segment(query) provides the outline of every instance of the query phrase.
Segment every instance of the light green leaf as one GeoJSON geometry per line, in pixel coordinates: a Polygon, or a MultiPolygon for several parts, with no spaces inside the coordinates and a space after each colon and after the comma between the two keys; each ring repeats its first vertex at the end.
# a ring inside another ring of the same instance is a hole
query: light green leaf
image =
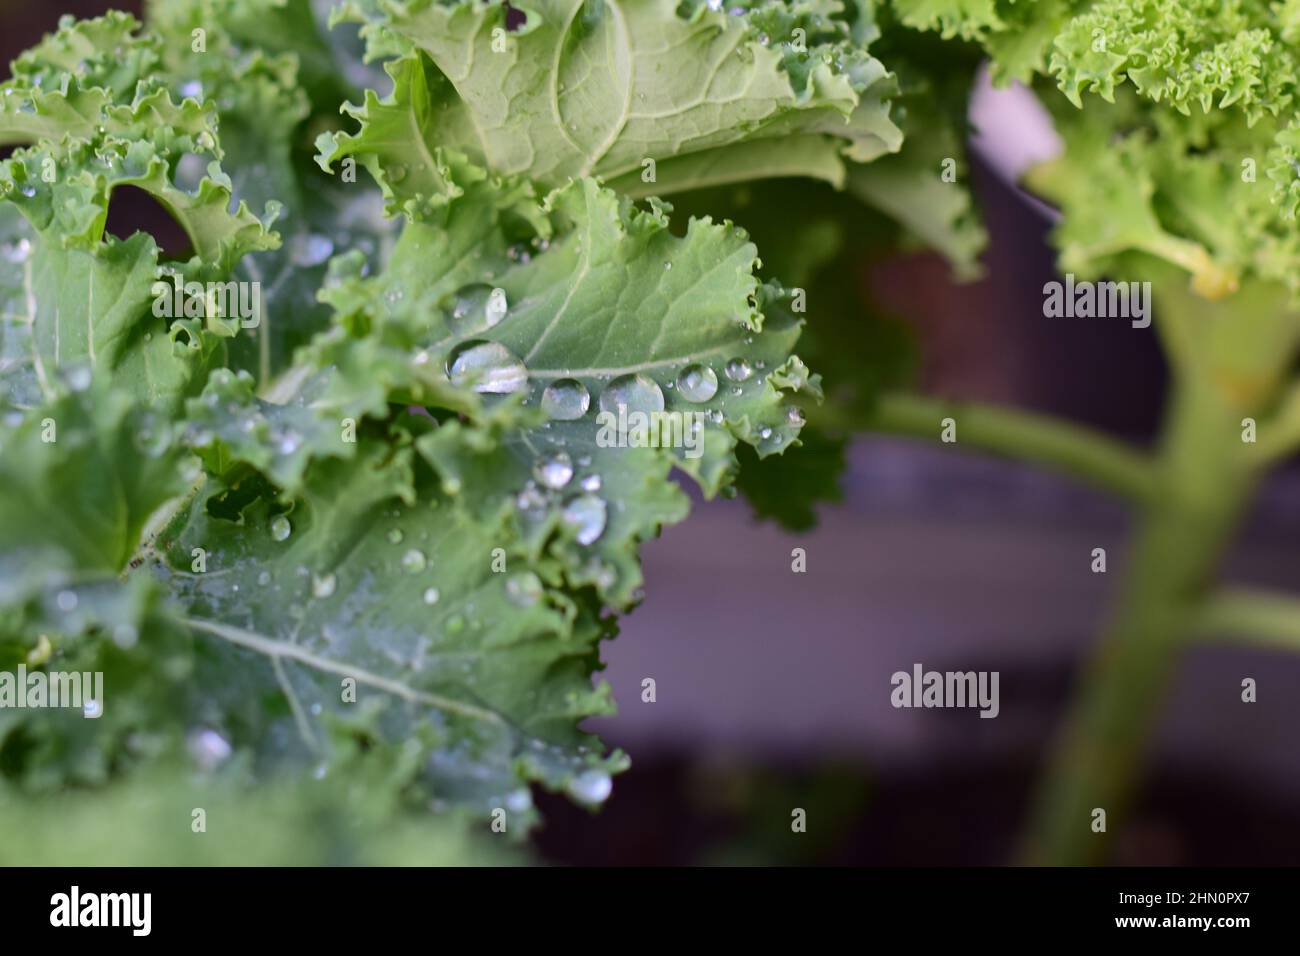
{"type": "Polygon", "coordinates": [[[700,3],[679,9],[675,0],[542,0],[525,8],[524,26],[509,31],[504,7],[472,0],[449,4],[418,0],[406,5],[386,4],[383,27],[415,48],[387,64],[395,89],[386,99],[369,92],[363,105],[347,110],[362,125],[358,133],[322,136],[320,162],[326,168],[353,155],[374,172],[392,206],[413,214],[459,192],[455,171],[460,155],[499,174],[521,173],[550,186],[578,175],[658,181],[648,161],[666,164],[657,193],[760,175],[812,175],[842,181],[844,157],[861,163],[898,148],[900,137],[887,112],[892,83],[883,65],[850,41],[850,27],[837,3],[820,0],[741,7],[740,16],[717,12],[700,3]],[[794,138],[799,147],[781,156],[771,143],[794,138]]]}

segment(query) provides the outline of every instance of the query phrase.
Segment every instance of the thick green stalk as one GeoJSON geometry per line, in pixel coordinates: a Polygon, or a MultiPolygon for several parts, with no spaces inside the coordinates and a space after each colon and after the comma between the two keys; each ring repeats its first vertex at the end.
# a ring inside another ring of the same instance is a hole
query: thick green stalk
{"type": "Polygon", "coordinates": [[[1052,468],[1127,499],[1142,501],[1156,493],[1152,464],[1147,454],[1099,431],[1049,415],[967,401],[949,401],[910,393],[887,393],[880,396],[865,417],[846,413],[832,402],[810,411],[812,422],[830,427],[863,428],[871,431],[930,439],[939,438],[943,420],[950,417],[957,425],[956,440],[950,447],[959,450],[976,450],[1052,468]]]}
{"type": "Polygon", "coordinates": [[[1215,639],[1224,638],[1292,651],[1300,651],[1300,598],[1290,594],[1282,594],[1253,588],[1231,588],[1214,595],[1200,611],[1198,630],[1201,637],[1215,639]]]}
{"type": "Polygon", "coordinates": [[[1220,554],[1253,488],[1232,410],[1201,383],[1189,385],[1176,400],[1159,464],[1162,493],[1142,514],[1119,604],[1087,667],[1060,745],[1054,750],[1026,851],[1031,862],[1064,865],[1095,863],[1105,858],[1109,833],[1126,817],[1152,723],[1158,715],[1172,668],[1192,632],[1202,595],[1212,579],[1220,554]],[[1094,810],[1106,810],[1107,833],[1093,832],[1094,810]]]}
{"type": "Polygon", "coordinates": [[[1124,823],[1137,785],[1148,739],[1182,649],[1196,638],[1199,618],[1222,552],[1256,485],[1260,461],[1243,437],[1243,417],[1254,417],[1276,400],[1300,327],[1296,314],[1288,312],[1285,291],[1253,284],[1226,303],[1213,304],[1187,293],[1181,283],[1162,288],[1161,332],[1174,370],[1174,390],[1157,463],[1158,494],[1142,507],[1128,571],[1114,614],[1086,668],[1058,747],[1053,750],[1025,850],[1029,862],[1065,865],[1096,863],[1105,860],[1111,834],[1124,823]],[[1106,832],[1094,832],[1095,810],[1106,811],[1106,832]]]}

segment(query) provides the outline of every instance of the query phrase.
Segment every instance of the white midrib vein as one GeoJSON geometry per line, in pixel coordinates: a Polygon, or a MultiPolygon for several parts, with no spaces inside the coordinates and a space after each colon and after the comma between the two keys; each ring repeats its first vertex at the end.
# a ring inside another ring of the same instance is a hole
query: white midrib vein
{"type": "Polygon", "coordinates": [[[498,713],[443,696],[415,689],[395,680],[378,675],[347,663],[324,658],[296,644],[278,640],[253,632],[215,621],[186,617],[182,621],[193,629],[213,635],[232,643],[263,654],[275,661],[292,660],[323,672],[355,679],[357,683],[375,688],[407,701],[434,707],[441,710],[496,723],[504,723],[504,719],[498,713]]]}
{"type": "Polygon", "coordinates": [[[50,384],[40,353],[40,348],[36,333],[36,304],[33,286],[31,258],[30,254],[23,266],[23,283],[28,322],[30,329],[29,337],[32,348],[34,366],[42,392],[47,398],[53,396],[53,390],[50,384]]]}

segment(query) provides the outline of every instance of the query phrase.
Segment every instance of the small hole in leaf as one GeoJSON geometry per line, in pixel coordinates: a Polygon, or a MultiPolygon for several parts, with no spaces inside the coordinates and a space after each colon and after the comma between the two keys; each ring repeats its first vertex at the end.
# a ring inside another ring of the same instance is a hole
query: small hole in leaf
{"type": "Polygon", "coordinates": [[[140,230],[153,236],[165,258],[180,260],[188,259],[192,250],[191,243],[184,230],[168,211],[155,197],[140,188],[128,185],[115,187],[109,207],[106,229],[107,233],[124,240],[140,230]]]}

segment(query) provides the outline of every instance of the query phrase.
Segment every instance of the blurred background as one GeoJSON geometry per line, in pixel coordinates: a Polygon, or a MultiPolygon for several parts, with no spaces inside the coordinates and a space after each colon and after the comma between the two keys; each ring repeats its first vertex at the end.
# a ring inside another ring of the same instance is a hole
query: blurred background
{"type": "MultiPolygon", "coordinates": [[[[848,444],[840,501],[819,506],[817,528],[797,535],[757,519],[743,499],[698,503],[690,518],[643,549],[647,598],[604,651],[620,714],[588,725],[634,761],[595,816],[558,797],[538,796],[545,824],[533,841],[542,859],[565,864],[786,863],[903,865],[1011,863],[1038,772],[1069,699],[1076,673],[1122,578],[1127,516],[1120,506],[1054,474],[952,448],[893,438],[859,437],[848,444]],[[920,662],[926,669],[1000,671],[1001,716],[982,721],[973,710],[896,710],[889,705],[890,675],[920,662]],[[1109,573],[1090,573],[1091,551],[1107,549],[1109,573]],[[791,574],[791,548],[807,551],[807,574],[791,574]],[[807,833],[790,832],[793,808],[807,811],[807,833]],[[644,677],[656,680],[657,700],[643,704],[640,689],[644,677]]],[[[1141,443],[1150,441],[1158,425],[1166,375],[1153,333],[1121,322],[1044,320],[1041,287],[1054,276],[1049,215],[1008,183],[1005,133],[1016,126],[996,101],[981,105],[983,125],[1000,131],[970,157],[969,178],[989,235],[983,280],[958,284],[937,255],[864,257],[845,278],[885,313],[908,344],[915,385],[935,397],[995,402],[1059,414],[1141,443]]],[[[1300,654],[1207,645],[1186,655],[1150,747],[1138,811],[1116,840],[1116,862],[1183,865],[1300,864],[1300,654]],[[1258,703],[1240,703],[1241,679],[1258,681],[1258,703]]],[[[1231,581],[1300,591],[1300,472],[1292,467],[1268,482],[1223,571],[1231,581]]],[[[89,17],[112,7],[139,12],[139,3],[72,0],[40,4],[0,0],[0,42],[6,62],[54,27],[63,12],[89,17]]],[[[110,229],[146,228],[162,239],[172,226],[159,211],[115,206],[110,229]]]]}

